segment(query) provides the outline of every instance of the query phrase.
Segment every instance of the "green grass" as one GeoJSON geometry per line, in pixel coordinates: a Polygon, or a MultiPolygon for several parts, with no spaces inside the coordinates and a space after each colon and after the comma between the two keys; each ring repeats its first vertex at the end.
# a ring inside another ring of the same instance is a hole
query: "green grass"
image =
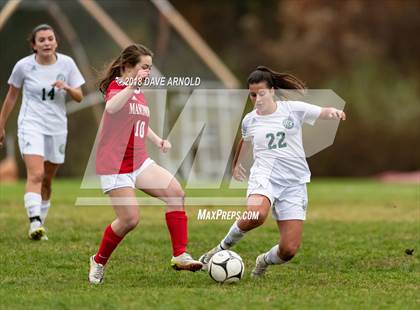
{"type": "MultiPolygon", "coordinates": [[[[310,202],[301,250],[291,262],[285,265],[271,267],[264,279],[253,281],[249,274],[256,256],[271,247],[279,238],[275,223],[271,218],[260,228],[250,233],[235,249],[244,259],[246,271],[244,280],[235,285],[217,285],[204,273],[175,272],[168,267],[171,254],[168,232],[165,225],[163,207],[141,207],[141,225],[125,239],[110,260],[103,285],[94,287],[87,283],[88,257],[96,251],[103,229],[113,218],[112,207],[74,207],[75,197],[84,193],[79,190],[80,181],[58,180],[54,183],[53,206],[47,221],[50,240],[46,242],[31,242],[26,237],[28,223],[22,203],[23,184],[11,185],[0,184],[0,309],[73,309],[78,308],[101,309],[187,309],[385,309],[420,309],[420,274],[419,270],[420,236],[420,189],[418,185],[383,184],[367,180],[316,180],[308,186],[310,202]],[[405,254],[405,248],[416,249],[411,256],[405,254]]],[[[190,252],[196,257],[216,244],[229,228],[231,221],[197,221],[198,207],[188,207],[190,252]]]]}

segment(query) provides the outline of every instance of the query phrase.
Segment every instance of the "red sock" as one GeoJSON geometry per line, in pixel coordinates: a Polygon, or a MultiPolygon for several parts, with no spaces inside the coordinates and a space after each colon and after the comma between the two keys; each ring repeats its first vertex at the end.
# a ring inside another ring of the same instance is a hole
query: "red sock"
{"type": "Polygon", "coordinates": [[[178,256],[186,251],[186,247],[188,242],[187,231],[187,217],[185,211],[174,211],[170,212],[167,212],[165,216],[166,216],[166,221],[169,232],[171,237],[173,253],[173,256],[178,256]]]}
{"type": "Polygon", "coordinates": [[[97,253],[94,258],[95,261],[100,264],[105,265],[114,250],[118,245],[123,238],[115,234],[111,227],[111,225],[108,225],[105,230],[103,236],[99,249],[97,253]]]}

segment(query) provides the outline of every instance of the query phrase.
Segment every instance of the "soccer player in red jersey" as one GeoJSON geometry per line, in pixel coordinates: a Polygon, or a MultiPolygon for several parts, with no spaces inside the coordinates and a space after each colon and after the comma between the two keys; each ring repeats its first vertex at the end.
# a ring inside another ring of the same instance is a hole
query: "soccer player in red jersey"
{"type": "Polygon", "coordinates": [[[167,207],[166,216],[166,222],[171,238],[173,256],[171,262],[173,269],[195,271],[201,269],[202,265],[199,261],[194,260],[186,251],[187,241],[187,218],[184,208],[184,193],[179,183],[173,175],[150,159],[146,147],[146,137],[164,153],[171,148],[171,144],[154,133],[149,126],[149,109],[143,91],[137,86],[150,74],[153,54],[147,47],[139,44],[133,44],[124,49],[121,54],[110,66],[100,84],[100,90],[105,96],[106,105],[99,138],[96,156],[96,172],[100,176],[102,189],[111,199],[117,218],[105,229],[102,240],[97,253],[90,258],[89,282],[96,284],[102,283],[106,263],[114,250],[127,233],[134,229],[139,221],[139,212],[135,192],[136,188],[152,196],[157,197],[165,202],[167,207]]]}

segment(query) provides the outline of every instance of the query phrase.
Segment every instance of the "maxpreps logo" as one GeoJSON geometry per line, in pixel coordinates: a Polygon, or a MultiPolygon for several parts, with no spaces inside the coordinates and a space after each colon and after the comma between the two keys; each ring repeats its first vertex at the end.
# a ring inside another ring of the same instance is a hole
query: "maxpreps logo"
{"type": "Polygon", "coordinates": [[[228,211],[220,209],[215,210],[199,209],[198,212],[197,216],[197,220],[230,220],[234,219],[239,220],[239,219],[250,220],[258,220],[259,218],[259,211],[242,211],[244,212],[230,210],[228,211]]]}
{"type": "Polygon", "coordinates": [[[294,127],[294,123],[293,119],[289,117],[289,118],[283,120],[283,126],[287,129],[292,129],[294,127]]]}

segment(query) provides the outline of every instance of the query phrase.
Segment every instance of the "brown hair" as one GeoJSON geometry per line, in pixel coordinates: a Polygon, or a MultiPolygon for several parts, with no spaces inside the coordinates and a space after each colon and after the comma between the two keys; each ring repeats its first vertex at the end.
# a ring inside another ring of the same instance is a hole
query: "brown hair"
{"type": "Polygon", "coordinates": [[[305,84],[299,79],[292,74],[284,73],[280,73],[273,70],[265,66],[258,66],[249,76],[247,81],[248,85],[253,84],[259,83],[264,81],[269,88],[280,89],[294,89],[301,90],[305,89],[305,84]]]}
{"type": "Polygon", "coordinates": [[[31,50],[35,53],[37,53],[37,52],[33,47],[33,46],[35,43],[36,34],[40,31],[45,30],[50,30],[53,32],[57,42],[57,36],[54,29],[49,25],[47,24],[40,24],[34,28],[28,36],[28,39],[27,39],[30,45],[31,50]]]}
{"type": "Polygon", "coordinates": [[[116,77],[120,77],[125,66],[133,67],[139,62],[141,56],[149,56],[153,57],[152,51],[146,47],[140,44],[132,44],[124,49],[119,56],[112,62],[108,66],[99,82],[99,89],[104,95],[109,85],[116,77]]]}

